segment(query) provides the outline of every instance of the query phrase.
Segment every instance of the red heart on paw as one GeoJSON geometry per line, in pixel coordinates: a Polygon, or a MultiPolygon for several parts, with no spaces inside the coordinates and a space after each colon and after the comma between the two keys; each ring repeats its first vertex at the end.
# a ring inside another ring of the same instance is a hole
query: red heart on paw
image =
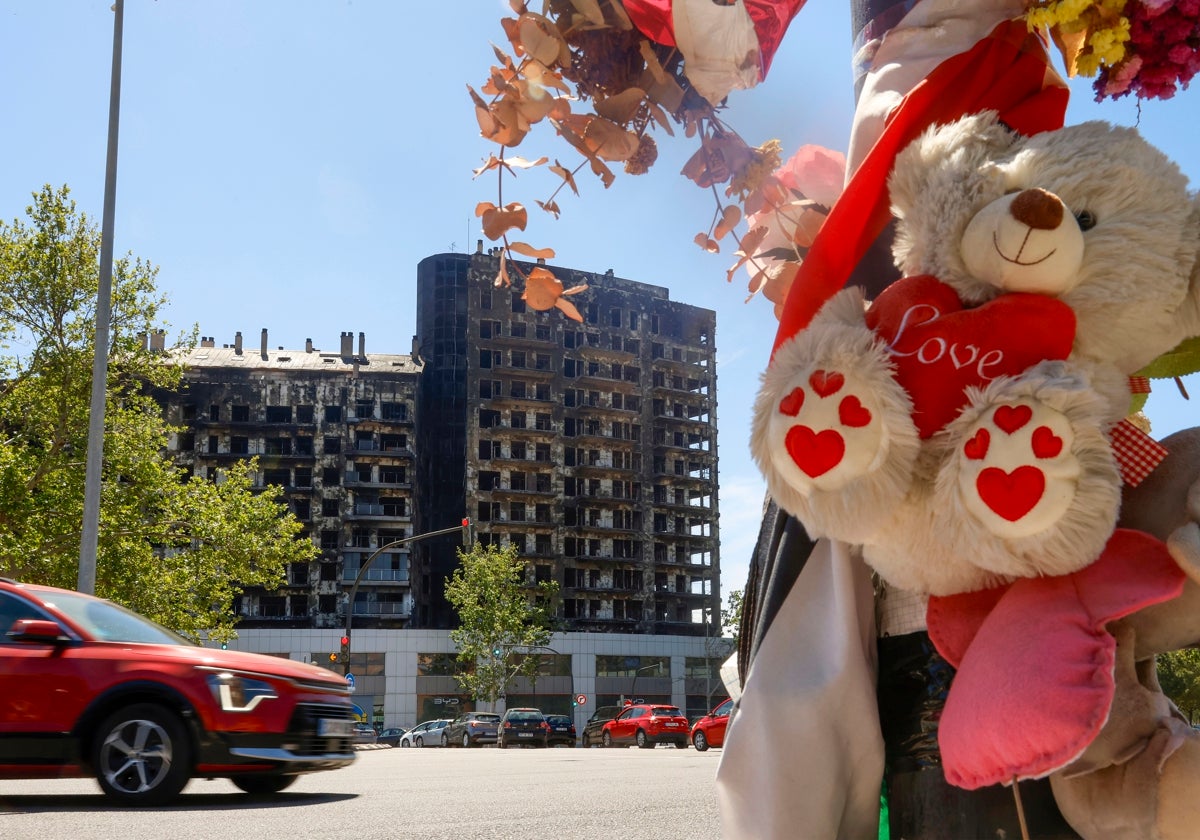
{"type": "Polygon", "coordinates": [[[854,428],[860,428],[869,424],[872,416],[869,410],[862,405],[858,397],[850,395],[842,399],[839,405],[839,419],[843,425],[854,428]]]}
{"type": "Polygon", "coordinates": [[[997,515],[1010,522],[1016,522],[1028,513],[1038,503],[1045,489],[1045,477],[1041,470],[1036,467],[1026,465],[1009,472],[993,467],[982,470],[976,480],[976,487],[982,501],[997,515]]]}
{"type": "Polygon", "coordinates": [[[1064,443],[1062,438],[1056,435],[1047,426],[1039,426],[1032,435],[1032,449],[1035,456],[1040,459],[1054,458],[1062,451],[1064,443]]]}
{"type": "Polygon", "coordinates": [[[965,404],[967,387],[981,387],[999,376],[1016,374],[1046,359],[1067,359],[1075,335],[1075,318],[1071,309],[1059,300],[1036,294],[1016,293],[1004,295],[973,309],[964,309],[953,289],[928,275],[897,280],[881,293],[868,310],[865,323],[885,340],[896,367],[895,377],[914,402],[913,420],[922,438],[928,438],[952,420],[965,404]]]}
{"type": "Polygon", "coordinates": [[[805,394],[803,388],[797,387],[790,392],[780,403],[779,408],[780,412],[788,416],[795,417],[799,412],[804,404],[805,394]]]}
{"type": "Polygon", "coordinates": [[[785,445],[789,454],[798,467],[808,476],[815,478],[829,471],[840,463],[845,451],[845,441],[836,430],[828,429],[816,434],[810,427],[797,425],[790,428],[785,439],[785,445]]]}
{"type": "Polygon", "coordinates": [[[1010,435],[1026,425],[1032,417],[1032,408],[1026,405],[1009,406],[1005,405],[998,407],[993,414],[993,422],[1002,430],[1010,435]]]}
{"type": "Polygon", "coordinates": [[[981,428],[976,433],[965,445],[963,450],[965,457],[971,460],[981,460],[986,457],[990,443],[990,434],[987,429],[981,428]]]}
{"type": "Polygon", "coordinates": [[[809,381],[810,385],[820,398],[824,398],[835,393],[842,388],[844,382],[844,378],[842,374],[835,372],[831,373],[823,370],[818,370],[811,375],[809,381]]]}

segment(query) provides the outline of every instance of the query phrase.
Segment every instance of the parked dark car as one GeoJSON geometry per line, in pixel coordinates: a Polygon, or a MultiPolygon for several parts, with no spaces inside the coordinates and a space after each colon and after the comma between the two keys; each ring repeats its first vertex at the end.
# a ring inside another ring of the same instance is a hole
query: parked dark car
{"type": "Polygon", "coordinates": [[[642,748],[652,748],[660,743],[671,743],[683,750],[688,746],[689,728],[687,719],[676,706],[653,704],[637,704],[625,708],[618,717],[604,724],[601,737],[603,746],[607,747],[635,743],[642,748]]]}
{"type": "Polygon", "coordinates": [[[399,746],[399,740],[405,734],[406,730],[398,727],[385,728],[379,735],[377,742],[380,744],[385,744],[394,747],[399,746]]]}
{"type": "Polygon", "coordinates": [[[159,804],[174,799],[192,777],[225,777],[246,793],[271,794],[289,787],[299,774],[345,766],[353,763],[354,709],[346,679],[328,670],[278,657],[197,646],[156,623],[111,602],[75,591],[23,584],[0,577],[0,780],[94,775],[106,796],[126,804],[159,804]]]}
{"type": "Polygon", "coordinates": [[[489,712],[468,712],[455,719],[442,730],[441,740],[442,746],[459,746],[466,747],[479,746],[486,743],[496,743],[498,727],[501,719],[500,714],[489,712]]]}
{"type": "Polygon", "coordinates": [[[733,703],[733,699],[727,699],[693,724],[691,731],[691,740],[694,747],[699,751],[704,751],[711,747],[722,747],[730,713],[733,703]]]}
{"type": "Polygon", "coordinates": [[[502,717],[499,725],[497,746],[502,749],[511,746],[527,746],[546,747],[549,730],[549,726],[543,713],[537,708],[515,708],[506,710],[502,717]]]}
{"type": "Polygon", "coordinates": [[[571,717],[567,715],[548,715],[546,719],[549,729],[547,739],[547,746],[564,745],[571,747],[576,747],[576,727],[571,717]]]}
{"type": "Polygon", "coordinates": [[[600,744],[604,725],[618,716],[623,707],[616,705],[601,706],[593,713],[585,724],[581,739],[584,748],[600,744]]]}

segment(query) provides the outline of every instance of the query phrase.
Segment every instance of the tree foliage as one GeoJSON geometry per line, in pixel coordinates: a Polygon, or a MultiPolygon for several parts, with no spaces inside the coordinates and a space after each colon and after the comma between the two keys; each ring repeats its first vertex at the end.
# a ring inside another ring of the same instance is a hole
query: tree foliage
{"type": "Polygon", "coordinates": [[[732,649],[736,650],[741,626],[744,602],[744,590],[737,589],[729,592],[727,603],[727,607],[721,610],[722,629],[726,636],[733,639],[732,649]]]}
{"type": "Polygon", "coordinates": [[[1191,648],[1161,654],[1157,658],[1157,669],[1159,681],[1163,691],[1190,720],[1195,720],[1196,713],[1200,711],[1200,650],[1191,648]]]}
{"type": "MultiPolygon", "coordinates": [[[[282,581],[285,564],[309,559],[315,551],[310,542],[296,539],[302,527],[274,495],[252,490],[253,462],[234,465],[215,482],[186,476],[166,454],[169,429],[150,390],[177,388],[181,372],[148,349],[144,336],[163,327],[158,316],[167,299],[155,290],[157,267],[129,256],[114,260],[96,591],[195,639],[204,632],[219,640],[233,636],[232,599],[244,585],[275,586],[282,581]]],[[[74,588],[77,581],[98,286],[99,231],[84,213],[77,211],[67,188],[45,187],[35,194],[24,219],[0,224],[0,477],[0,574],[24,581],[74,588]]]]}
{"type": "Polygon", "coordinates": [[[551,607],[559,587],[553,582],[542,582],[533,587],[525,585],[526,565],[514,546],[481,545],[477,543],[469,550],[458,552],[459,564],[446,584],[446,597],[457,613],[460,625],[449,633],[458,650],[458,660],[467,666],[457,677],[462,690],[478,700],[493,703],[501,696],[510,680],[522,675],[534,680],[542,659],[536,655],[526,655],[546,646],[551,636],[551,607]]]}

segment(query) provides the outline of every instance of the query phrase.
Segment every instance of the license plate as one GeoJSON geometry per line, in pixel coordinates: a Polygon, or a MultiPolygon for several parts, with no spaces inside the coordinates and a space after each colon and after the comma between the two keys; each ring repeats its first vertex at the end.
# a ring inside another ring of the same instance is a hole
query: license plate
{"type": "Polygon", "coordinates": [[[353,736],[354,732],[354,725],[352,721],[341,719],[318,719],[317,731],[318,736],[329,737],[346,737],[353,736]]]}
{"type": "Polygon", "coordinates": [[[521,738],[531,738],[533,737],[533,733],[529,733],[521,732],[523,733],[518,733],[518,737],[521,738]]]}
{"type": "Polygon", "coordinates": [[[667,722],[665,725],[668,727],[678,727],[679,725],[678,723],[674,722],[667,722]]]}
{"type": "Polygon", "coordinates": [[[554,728],[556,732],[566,732],[568,728],[564,727],[556,727],[554,728]]]}

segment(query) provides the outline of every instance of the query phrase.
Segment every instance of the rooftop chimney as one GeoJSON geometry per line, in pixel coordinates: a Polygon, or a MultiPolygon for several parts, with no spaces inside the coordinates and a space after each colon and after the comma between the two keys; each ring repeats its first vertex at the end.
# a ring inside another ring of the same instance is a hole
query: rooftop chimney
{"type": "Polygon", "coordinates": [[[353,354],[353,332],[341,332],[340,337],[340,355],[344,358],[350,358],[353,354]]]}
{"type": "Polygon", "coordinates": [[[242,333],[239,331],[235,333],[234,348],[235,354],[240,355],[242,354],[243,345],[242,342],[242,333]]]}
{"type": "Polygon", "coordinates": [[[360,360],[365,362],[366,359],[365,354],[365,332],[360,331],[358,335],[359,339],[359,348],[358,353],[360,360]]]}
{"type": "Polygon", "coordinates": [[[210,336],[211,337],[201,337],[201,348],[215,348],[215,338],[210,336]]]}
{"type": "Polygon", "coordinates": [[[313,349],[312,338],[306,338],[305,349],[305,353],[312,353],[313,349]]]}
{"type": "Polygon", "coordinates": [[[268,330],[264,327],[261,332],[261,355],[264,360],[268,358],[268,330]]]}
{"type": "Polygon", "coordinates": [[[483,239],[477,239],[477,245],[476,254],[483,254],[483,239]]]}

